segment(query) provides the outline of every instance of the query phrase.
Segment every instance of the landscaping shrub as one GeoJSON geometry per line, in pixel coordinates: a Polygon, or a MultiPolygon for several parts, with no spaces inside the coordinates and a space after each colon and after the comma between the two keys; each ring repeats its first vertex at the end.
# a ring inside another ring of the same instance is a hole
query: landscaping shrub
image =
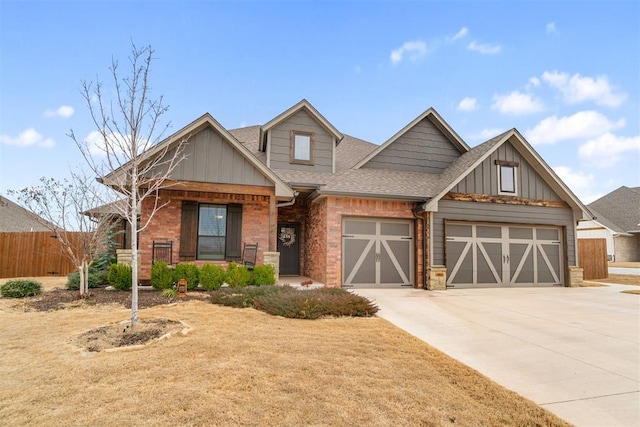
{"type": "Polygon", "coordinates": [[[199,272],[198,268],[195,264],[191,263],[182,263],[176,265],[173,274],[173,279],[175,283],[178,283],[180,279],[185,279],[187,282],[187,289],[191,290],[196,288],[199,283],[199,272]]]}
{"type": "Polygon", "coordinates": [[[227,288],[224,288],[217,290],[212,293],[212,303],[237,308],[242,308],[253,307],[256,299],[262,297],[289,291],[290,287],[270,286],[263,286],[259,287],[227,288]]]}
{"type": "Polygon", "coordinates": [[[42,286],[39,282],[31,280],[20,279],[16,280],[10,280],[0,287],[0,292],[2,297],[11,298],[21,298],[29,296],[34,296],[40,294],[42,291],[42,286]]]}
{"type": "Polygon", "coordinates": [[[251,274],[251,285],[255,286],[270,285],[276,284],[275,273],[273,266],[268,264],[264,264],[262,265],[256,266],[251,274]]]}
{"type": "Polygon", "coordinates": [[[199,280],[202,287],[207,291],[216,290],[220,288],[224,282],[226,275],[225,270],[219,266],[214,264],[204,264],[200,269],[199,276],[199,280]]]}
{"type": "Polygon", "coordinates": [[[110,264],[108,272],[108,280],[110,285],[119,290],[130,290],[132,285],[132,270],[130,265],[122,264],[110,264]]]}
{"type": "Polygon", "coordinates": [[[248,286],[251,282],[251,272],[245,266],[236,264],[235,262],[231,262],[228,267],[225,281],[230,286],[235,288],[248,286]]]}
{"type": "Polygon", "coordinates": [[[163,262],[156,262],[152,264],[151,275],[151,283],[154,288],[159,290],[172,288],[173,284],[173,273],[167,264],[163,262]]]}
{"type": "MultiPolygon", "coordinates": [[[[109,284],[108,271],[97,270],[90,267],[89,269],[88,288],[96,288],[105,286],[109,284]]],[[[80,276],[77,270],[68,275],[68,280],[66,285],[67,289],[74,290],[78,290],[80,283],[80,276]]]]}
{"type": "Polygon", "coordinates": [[[214,292],[212,296],[212,303],[239,308],[252,307],[270,314],[291,318],[304,319],[315,319],[328,316],[335,317],[369,317],[374,315],[378,310],[377,306],[365,298],[337,288],[320,288],[312,290],[300,290],[287,286],[260,286],[236,289],[226,288],[214,292]]]}
{"type": "Polygon", "coordinates": [[[374,315],[378,309],[372,302],[362,297],[341,289],[319,288],[314,290],[289,292],[282,294],[265,296],[255,300],[254,308],[270,314],[291,318],[304,319],[315,319],[328,316],[335,317],[368,317],[374,315]]]}

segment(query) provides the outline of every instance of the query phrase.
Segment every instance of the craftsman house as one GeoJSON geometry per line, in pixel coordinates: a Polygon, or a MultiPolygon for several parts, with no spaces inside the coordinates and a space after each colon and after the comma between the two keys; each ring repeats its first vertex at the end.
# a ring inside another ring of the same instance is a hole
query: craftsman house
{"type": "MultiPolygon", "coordinates": [[[[240,258],[244,243],[258,244],[258,263],[267,262],[279,267],[279,275],[303,275],[332,287],[412,287],[432,289],[509,286],[575,286],[583,279],[577,266],[576,223],[590,213],[515,128],[471,149],[433,108],[428,109],[380,146],[343,134],[304,99],[263,125],[227,130],[207,113],[145,153],[148,158],[166,148],[169,156],[177,142],[189,137],[184,148],[186,157],[171,174],[172,188],[160,192],[160,202],[171,202],[156,214],[150,227],[140,233],[141,279],[149,279],[155,243],[170,244],[172,262],[223,263],[240,258]]],[[[146,199],[141,220],[155,201],[146,199]]]]}

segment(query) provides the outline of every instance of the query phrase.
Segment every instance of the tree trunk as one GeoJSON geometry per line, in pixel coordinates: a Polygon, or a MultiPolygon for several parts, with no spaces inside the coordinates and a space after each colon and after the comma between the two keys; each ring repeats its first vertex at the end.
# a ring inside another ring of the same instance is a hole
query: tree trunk
{"type": "Polygon", "coordinates": [[[86,273],[84,266],[84,262],[79,266],[78,270],[79,274],[79,290],[81,297],[85,295],[85,283],[88,279],[89,278],[85,277],[86,273]]]}
{"type": "Polygon", "coordinates": [[[84,277],[82,281],[81,282],[82,289],[81,294],[86,295],[88,295],[89,291],[88,292],[89,286],[88,284],[89,280],[89,264],[88,262],[85,258],[83,261],[83,266],[82,266],[84,273],[84,277]]]}

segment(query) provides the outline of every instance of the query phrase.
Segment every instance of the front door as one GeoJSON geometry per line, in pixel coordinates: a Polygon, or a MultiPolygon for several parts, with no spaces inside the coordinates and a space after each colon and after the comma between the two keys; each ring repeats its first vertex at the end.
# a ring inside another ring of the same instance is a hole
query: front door
{"type": "Polygon", "coordinates": [[[300,241],[300,223],[283,223],[278,223],[278,230],[277,249],[280,254],[280,275],[300,275],[300,253],[299,249],[300,241]]]}

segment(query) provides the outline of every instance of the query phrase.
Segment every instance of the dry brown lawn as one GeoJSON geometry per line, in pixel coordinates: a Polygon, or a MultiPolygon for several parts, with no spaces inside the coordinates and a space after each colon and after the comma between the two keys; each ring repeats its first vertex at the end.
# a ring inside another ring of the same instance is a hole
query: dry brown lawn
{"type": "MultiPolygon", "coordinates": [[[[60,276],[49,276],[47,277],[22,277],[16,279],[25,280],[33,280],[37,281],[41,283],[44,291],[48,291],[56,288],[60,288],[62,289],[66,288],[67,278],[66,276],[58,277],[60,276]]],[[[10,278],[0,278],[0,286],[10,280],[17,280],[10,278]]]]}
{"type": "Polygon", "coordinates": [[[640,268],[640,262],[611,262],[607,264],[611,267],[628,268],[640,268]]]}
{"type": "MultiPolygon", "coordinates": [[[[601,283],[608,283],[625,285],[629,285],[640,286],[640,276],[636,275],[627,275],[613,274],[609,274],[609,277],[605,279],[593,279],[585,282],[588,287],[590,282],[601,283]]],[[[600,286],[596,284],[595,286],[600,286]]]]}
{"type": "Polygon", "coordinates": [[[182,320],[193,329],[185,336],[179,335],[135,350],[86,354],[75,350],[69,341],[86,330],[128,318],[129,311],[112,305],[85,306],[50,312],[23,311],[24,304],[14,300],[0,299],[0,417],[3,425],[129,425],[150,426],[201,425],[350,425],[385,426],[392,425],[423,426],[456,425],[479,426],[567,425],[561,419],[379,318],[327,319],[313,321],[279,318],[251,309],[234,309],[196,300],[141,310],[142,319],[163,317],[182,320]]]}

